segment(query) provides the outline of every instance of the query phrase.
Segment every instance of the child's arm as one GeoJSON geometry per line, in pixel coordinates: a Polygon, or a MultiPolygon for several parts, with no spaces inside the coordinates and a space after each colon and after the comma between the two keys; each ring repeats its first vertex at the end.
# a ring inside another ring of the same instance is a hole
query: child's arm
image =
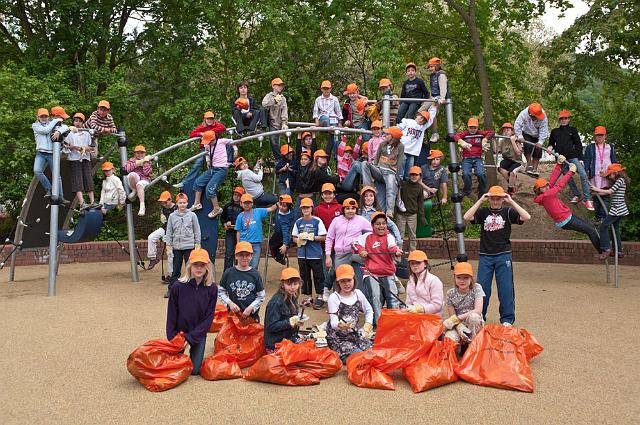
{"type": "MultiPolygon", "coordinates": [[[[417,195],[418,210],[417,212],[418,218],[418,222],[421,226],[425,226],[427,225],[424,212],[424,196],[422,191],[420,191],[417,195]]],[[[445,193],[445,199],[446,197],[446,191],[445,193]]],[[[415,234],[415,230],[414,228],[414,232],[415,234]]]]}
{"type": "Polygon", "coordinates": [[[168,301],[167,311],[167,315],[166,330],[167,339],[172,340],[178,333],[177,323],[178,309],[178,301],[177,292],[171,294],[168,301]]]}
{"type": "Polygon", "coordinates": [[[444,101],[446,98],[448,93],[447,92],[447,85],[448,79],[445,73],[441,73],[438,77],[438,86],[439,84],[440,98],[439,96],[440,101],[444,101]]]}
{"type": "Polygon", "coordinates": [[[397,226],[392,220],[388,219],[387,220],[387,226],[391,234],[394,238],[396,242],[397,245],[401,247],[403,244],[403,240],[401,235],[397,226]]]}
{"type": "Polygon", "coordinates": [[[168,247],[171,247],[172,245],[173,228],[175,219],[175,217],[173,213],[168,216],[169,217],[165,234],[164,239],[165,242],[168,247]]]}
{"type": "Polygon", "coordinates": [[[335,236],[335,227],[336,220],[334,219],[330,225],[325,239],[325,255],[326,259],[325,263],[327,268],[331,268],[331,253],[333,248],[335,236]]]}
{"type": "Polygon", "coordinates": [[[431,275],[433,279],[430,286],[430,302],[426,302],[419,303],[423,308],[425,313],[431,314],[435,314],[439,313],[442,309],[444,296],[443,291],[443,285],[439,278],[435,275],[431,275]]]}
{"type": "Polygon", "coordinates": [[[201,231],[198,219],[196,215],[192,211],[192,220],[194,232],[194,243],[196,247],[200,247],[201,243],[201,231]]]}
{"type": "Polygon", "coordinates": [[[252,312],[254,312],[258,310],[264,302],[266,294],[266,292],[262,283],[262,279],[258,274],[258,277],[260,280],[257,287],[261,288],[256,294],[256,298],[250,305],[251,309],[252,307],[252,312]]]}
{"type": "Polygon", "coordinates": [[[365,318],[364,320],[365,324],[373,324],[373,315],[374,317],[373,309],[371,305],[364,295],[360,290],[356,289],[356,293],[361,306],[365,314],[365,318]]]}
{"type": "Polygon", "coordinates": [[[489,197],[487,193],[485,193],[478,199],[474,205],[467,210],[462,218],[466,221],[471,221],[473,220],[476,213],[485,200],[489,197]]]}
{"type": "Polygon", "coordinates": [[[366,244],[366,239],[368,235],[368,233],[364,234],[362,234],[352,243],[352,247],[361,257],[366,258],[368,254],[368,253],[365,248],[366,244]]]}
{"type": "Polygon", "coordinates": [[[329,316],[330,325],[332,329],[338,329],[338,324],[340,320],[339,316],[338,316],[340,301],[337,295],[331,294],[329,297],[327,304],[327,309],[329,316]]]}
{"type": "Polygon", "coordinates": [[[271,332],[280,332],[286,330],[292,329],[290,321],[290,316],[283,311],[282,310],[283,305],[278,305],[277,308],[267,308],[267,311],[265,315],[265,330],[269,330],[271,332]]]}
{"type": "Polygon", "coordinates": [[[456,316],[455,308],[453,306],[449,305],[447,306],[448,316],[449,317],[456,316]]]}
{"type": "MultiPolygon", "coordinates": [[[[406,96],[406,85],[408,80],[405,80],[405,81],[402,86],[400,97],[403,98],[407,97],[406,96]]],[[[407,117],[410,118],[412,117],[407,117]]]]}
{"type": "Polygon", "coordinates": [[[124,205],[126,201],[126,195],[122,182],[119,178],[114,179],[115,185],[115,189],[117,192],[118,204],[120,205],[124,205]]]}
{"type": "Polygon", "coordinates": [[[45,135],[48,134],[52,131],[56,124],[57,124],[63,120],[61,119],[57,118],[52,120],[45,126],[42,125],[38,122],[32,124],[32,128],[35,134],[43,134],[45,135]]]}
{"type": "Polygon", "coordinates": [[[276,211],[278,207],[278,202],[267,208],[265,208],[267,212],[268,213],[272,213],[276,211]]]}
{"type": "Polygon", "coordinates": [[[517,139],[515,136],[511,136],[510,143],[511,143],[516,157],[521,157],[522,153],[522,150],[520,145],[517,141],[517,139]]]}
{"type": "Polygon", "coordinates": [[[531,217],[529,213],[525,210],[518,204],[513,199],[510,195],[507,194],[505,198],[506,200],[505,202],[513,207],[518,214],[521,221],[526,221],[530,219],[531,217]]]}
{"type": "Polygon", "coordinates": [[[474,309],[468,312],[457,316],[461,320],[462,320],[466,319],[471,313],[475,313],[480,315],[482,314],[483,306],[483,296],[479,296],[474,299],[474,309]]]}
{"type": "Polygon", "coordinates": [[[152,172],[152,166],[151,162],[147,161],[146,160],[143,164],[143,175],[149,177],[151,176],[152,172]]]}
{"type": "Polygon", "coordinates": [[[418,86],[421,94],[421,98],[429,98],[429,92],[425,84],[424,79],[423,81],[420,77],[418,80],[418,86]]]}
{"type": "Polygon", "coordinates": [[[562,164],[560,163],[556,163],[549,178],[549,186],[552,187],[554,186],[557,180],[561,173],[562,164]]]}
{"type": "Polygon", "coordinates": [[[136,167],[136,160],[135,158],[132,158],[128,159],[125,165],[125,169],[127,172],[128,173],[132,172],[136,167]]]}

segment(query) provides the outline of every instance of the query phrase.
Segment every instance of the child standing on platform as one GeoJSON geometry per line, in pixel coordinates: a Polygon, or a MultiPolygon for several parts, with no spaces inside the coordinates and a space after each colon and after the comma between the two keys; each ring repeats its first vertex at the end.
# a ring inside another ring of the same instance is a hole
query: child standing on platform
{"type": "Polygon", "coordinates": [[[403,134],[401,141],[404,146],[404,153],[405,157],[404,168],[402,171],[402,179],[407,180],[409,176],[409,170],[415,163],[417,158],[420,154],[424,139],[426,129],[429,128],[433,120],[432,116],[435,116],[436,110],[432,105],[429,111],[423,111],[419,112],[415,119],[410,118],[406,118],[397,126],[402,130],[403,134]]]}
{"type": "Polygon", "coordinates": [[[510,139],[499,138],[499,151],[502,155],[502,159],[499,165],[498,171],[506,179],[508,188],[507,193],[513,195],[516,191],[517,172],[522,166],[521,162],[522,152],[521,146],[516,137],[511,123],[508,122],[503,124],[501,131],[501,135],[509,138],[510,139]]]}
{"type": "MultiPolygon", "coordinates": [[[[72,191],[75,193],[81,208],[92,208],[96,206],[94,195],[93,175],[91,169],[91,155],[94,151],[90,133],[86,131],[81,132],[77,131],[75,133],[71,133],[66,137],[65,142],[68,146],[70,151],[67,157],[71,171],[71,183],[72,191]],[[89,204],[84,203],[83,193],[88,193],[89,204]]],[[[73,115],[73,123],[76,129],[83,128],[85,117],[82,113],[77,113],[73,115]]]]}

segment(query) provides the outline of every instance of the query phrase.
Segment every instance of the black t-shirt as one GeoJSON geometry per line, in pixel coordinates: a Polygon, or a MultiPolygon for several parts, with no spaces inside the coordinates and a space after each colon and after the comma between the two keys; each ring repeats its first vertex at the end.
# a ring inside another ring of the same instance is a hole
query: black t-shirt
{"type": "Polygon", "coordinates": [[[511,224],[523,224],[519,214],[516,210],[510,207],[506,207],[496,210],[487,207],[484,207],[477,210],[471,223],[481,225],[480,248],[479,253],[485,255],[496,255],[511,252],[510,238],[511,230],[511,224]]]}
{"type": "MultiPolygon", "coordinates": [[[[225,270],[222,276],[219,286],[225,289],[230,299],[243,311],[256,299],[258,292],[265,290],[261,275],[253,268],[248,271],[240,271],[235,266],[225,270]]],[[[252,316],[258,316],[258,311],[253,311],[252,316]]]]}

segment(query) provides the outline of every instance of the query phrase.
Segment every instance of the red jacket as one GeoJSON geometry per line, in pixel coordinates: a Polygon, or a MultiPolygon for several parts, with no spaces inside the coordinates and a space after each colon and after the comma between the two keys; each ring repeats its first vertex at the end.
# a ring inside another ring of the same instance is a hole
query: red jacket
{"type": "MultiPolygon", "coordinates": [[[[342,214],[342,208],[341,204],[337,202],[334,197],[333,202],[327,204],[327,203],[323,201],[318,204],[314,209],[313,215],[321,219],[326,229],[328,230],[331,223],[334,219],[342,214]]],[[[324,242],[322,242],[322,248],[324,252],[324,242]]]]}
{"type": "Polygon", "coordinates": [[[573,172],[570,171],[562,177],[562,179],[556,183],[561,171],[561,164],[556,164],[556,165],[551,174],[549,181],[549,188],[545,192],[538,195],[534,198],[534,202],[544,207],[547,213],[556,224],[562,222],[572,215],[570,209],[558,198],[557,194],[568,182],[573,176],[573,172]]]}
{"type": "Polygon", "coordinates": [[[365,275],[370,275],[378,277],[388,276],[392,276],[396,273],[395,259],[395,255],[390,253],[394,253],[399,250],[394,237],[387,232],[384,236],[379,236],[373,232],[365,233],[353,243],[353,247],[359,254],[365,249],[369,255],[365,259],[365,275]],[[374,254],[377,252],[387,254],[374,254]]]}
{"type": "MultiPolygon", "coordinates": [[[[219,137],[222,132],[226,131],[226,127],[222,124],[220,122],[214,121],[214,123],[212,126],[202,125],[197,126],[194,130],[190,133],[189,138],[193,138],[195,137],[202,136],[203,133],[207,131],[216,131],[216,137],[219,137]]],[[[201,141],[200,146],[200,150],[204,146],[201,141]]]]}
{"type": "Polygon", "coordinates": [[[463,158],[470,157],[482,157],[482,138],[488,138],[494,135],[494,132],[490,130],[489,131],[479,130],[472,136],[479,136],[472,138],[468,139],[464,139],[465,136],[470,136],[469,131],[465,131],[458,133],[456,133],[453,137],[456,142],[462,139],[464,141],[472,145],[471,149],[462,149],[462,154],[463,158]]]}

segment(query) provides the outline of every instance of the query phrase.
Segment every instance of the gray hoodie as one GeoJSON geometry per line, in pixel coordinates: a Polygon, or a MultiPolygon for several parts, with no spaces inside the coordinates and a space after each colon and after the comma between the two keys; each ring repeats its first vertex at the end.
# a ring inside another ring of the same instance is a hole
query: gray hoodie
{"type": "Polygon", "coordinates": [[[194,249],[196,244],[201,244],[201,232],[198,220],[196,214],[187,210],[183,215],[177,210],[170,214],[167,225],[165,240],[166,244],[177,250],[194,249]]]}

